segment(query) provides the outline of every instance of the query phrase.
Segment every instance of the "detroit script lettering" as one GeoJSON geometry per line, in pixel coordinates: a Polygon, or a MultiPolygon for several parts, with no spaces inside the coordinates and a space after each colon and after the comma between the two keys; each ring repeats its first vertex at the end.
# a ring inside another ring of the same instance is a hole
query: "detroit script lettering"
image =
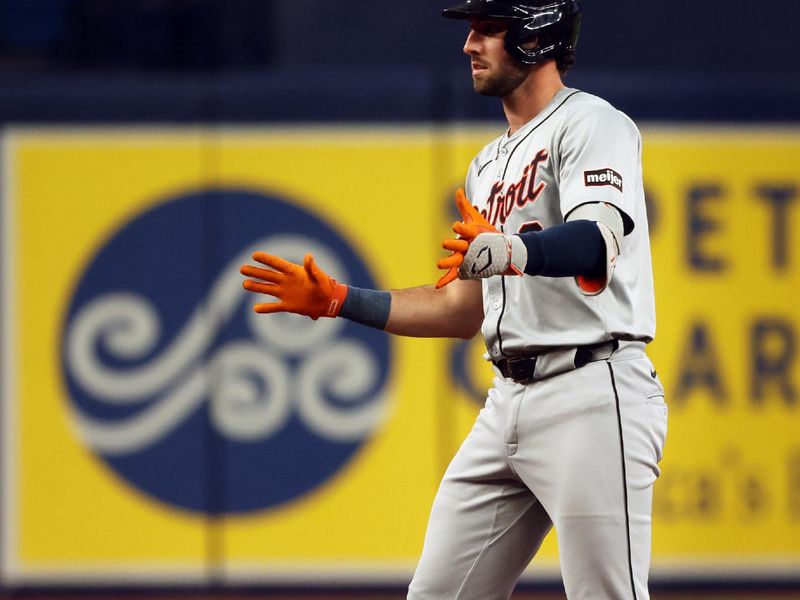
{"type": "Polygon", "coordinates": [[[547,184],[543,182],[537,182],[536,177],[539,165],[547,162],[550,153],[545,149],[540,149],[534,158],[525,168],[521,177],[517,182],[510,184],[504,192],[505,181],[501,180],[494,183],[486,203],[486,208],[480,212],[492,225],[504,224],[515,208],[523,208],[526,204],[535,202],[544,190],[547,184]]]}

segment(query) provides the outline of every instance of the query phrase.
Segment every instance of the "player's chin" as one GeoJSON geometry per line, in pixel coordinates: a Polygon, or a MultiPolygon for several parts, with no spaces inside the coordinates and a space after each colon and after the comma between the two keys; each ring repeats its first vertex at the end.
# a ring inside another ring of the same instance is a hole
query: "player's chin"
{"type": "Polygon", "coordinates": [[[491,81],[486,75],[485,71],[473,71],[472,77],[473,81],[473,88],[476,93],[481,94],[485,94],[486,90],[491,88],[491,81]]]}
{"type": "Polygon", "coordinates": [[[473,74],[473,86],[475,91],[481,95],[495,97],[503,98],[510,94],[522,84],[527,77],[528,71],[523,69],[498,69],[493,71],[478,72],[473,74]]]}
{"type": "Polygon", "coordinates": [[[484,96],[495,97],[499,97],[503,95],[502,91],[496,83],[490,79],[485,79],[473,78],[473,88],[476,93],[484,96]]]}

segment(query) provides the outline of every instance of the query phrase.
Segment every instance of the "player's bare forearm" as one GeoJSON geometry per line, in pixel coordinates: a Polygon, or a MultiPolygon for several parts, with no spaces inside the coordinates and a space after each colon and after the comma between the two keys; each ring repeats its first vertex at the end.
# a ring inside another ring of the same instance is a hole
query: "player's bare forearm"
{"type": "Polygon", "coordinates": [[[474,281],[458,280],[441,289],[436,289],[432,286],[425,286],[392,291],[391,311],[385,328],[387,332],[399,335],[415,337],[447,337],[469,339],[479,331],[483,320],[482,292],[480,282],[474,281]]]}
{"type": "Polygon", "coordinates": [[[248,278],[242,283],[245,289],[258,295],[259,299],[269,299],[274,301],[262,301],[254,305],[254,310],[259,313],[289,312],[314,318],[339,316],[398,335],[417,337],[444,337],[471,338],[479,331],[483,320],[482,295],[481,283],[476,280],[458,280],[440,290],[429,286],[391,291],[367,290],[340,284],[317,266],[311,254],[307,254],[302,265],[291,263],[277,256],[262,252],[255,252],[252,259],[258,264],[243,265],[239,271],[248,278]]]}

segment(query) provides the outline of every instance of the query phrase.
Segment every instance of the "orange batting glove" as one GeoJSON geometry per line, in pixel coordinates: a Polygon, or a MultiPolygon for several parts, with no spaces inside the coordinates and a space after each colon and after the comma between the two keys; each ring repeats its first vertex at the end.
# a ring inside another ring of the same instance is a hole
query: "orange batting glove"
{"type": "Polygon", "coordinates": [[[254,304],[255,313],[264,313],[288,312],[308,316],[315,320],[322,316],[327,317],[336,317],[339,313],[348,291],[348,287],[332,278],[317,266],[311,253],[306,253],[303,266],[286,261],[279,257],[263,252],[254,252],[252,259],[270,268],[263,268],[252,265],[243,265],[239,271],[248,278],[243,283],[244,289],[256,293],[266,294],[277,298],[278,302],[254,304]]]}
{"type": "Polygon", "coordinates": [[[458,278],[458,272],[470,243],[481,233],[492,232],[497,232],[496,228],[489,223],[471,203],[467,198],[463,188],[459,188],[456,192],[456,205],[463,220],[454,223],[452,229],[459,237],[455,239],[449,238],[444,240],[442,244],[443,248],[452,252],[450,256],[440,259],[437,263],[437,268],[449,270],[438,281],[435,286],[438,290],[458,278]]]}

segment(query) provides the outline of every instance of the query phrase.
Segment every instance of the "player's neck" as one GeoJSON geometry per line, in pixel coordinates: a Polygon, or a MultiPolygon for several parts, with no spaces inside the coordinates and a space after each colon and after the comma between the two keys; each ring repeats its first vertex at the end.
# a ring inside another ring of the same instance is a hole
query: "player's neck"
{"type": "Polygon", "coordinates": [[[557,92],[565,88],[554,62],[550,61],[534,69],[522,84],[502,99],[503,107],[509,126],[509,135],[514,133],[544,110],[546,106],[550,103],[557,92]]]}

